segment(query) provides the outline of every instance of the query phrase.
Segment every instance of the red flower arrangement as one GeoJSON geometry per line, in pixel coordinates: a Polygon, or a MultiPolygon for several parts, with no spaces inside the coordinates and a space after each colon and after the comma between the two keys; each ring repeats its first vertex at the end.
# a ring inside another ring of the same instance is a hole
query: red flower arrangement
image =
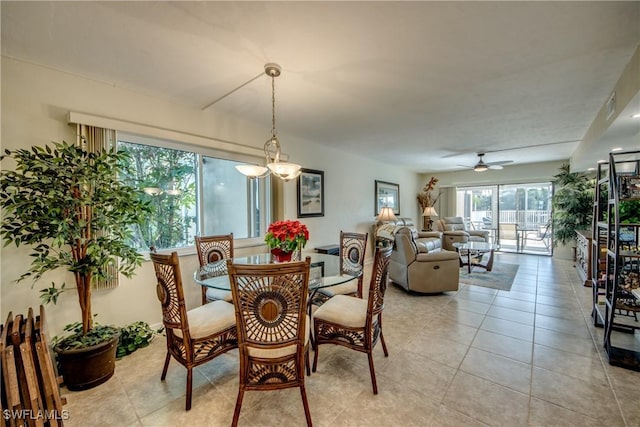
{"type": "Polygon", "coordinates": [[[309,238],[309,233],[307,227],[298,221],[289,220],[273,222],[268,228],[265,240],[270,249],[279,249],[284,252],[292,252],[299,248],[303,248],[309,238]]]}

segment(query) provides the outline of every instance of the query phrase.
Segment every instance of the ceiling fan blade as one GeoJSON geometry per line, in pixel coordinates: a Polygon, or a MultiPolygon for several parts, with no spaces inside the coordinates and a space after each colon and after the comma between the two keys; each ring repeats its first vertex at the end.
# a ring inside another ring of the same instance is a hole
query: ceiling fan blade
{"type": "Polygon", "coordinates": [[[503,168],[503,166],[501,165],[490,165],[487,167],[491,170],[502,170],[503,168]]]}
{"type": "Polygon", "coordinates": [[[492,166],[497,166],[506,164],[511,163],[513,163],[513,160],[509,160],[507,161],[503,161],[489,162],[485,162],[487,165],[492,166]]]}
{"type": "Polygon", "coordinates": [[[465,165],[457,164],[457,166],[462,167],[469,168],[473,168],[474,166],[469,165],[465,165]]]}

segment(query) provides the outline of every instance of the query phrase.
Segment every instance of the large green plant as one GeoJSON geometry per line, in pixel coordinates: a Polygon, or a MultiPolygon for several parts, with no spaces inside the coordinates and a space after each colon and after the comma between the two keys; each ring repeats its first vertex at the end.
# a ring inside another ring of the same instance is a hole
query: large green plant
{"type": "MultiPolygon", "coordinates": [[[[108,278],[109,265],[127,277],[131,277],[143,258],[125,242],[130,238],[131,225],[140,222],[150,211],[149,204],[141,201],[139,192],[119,181],[117,173],[121,166],[129,161],[128,155],[113,150],[96,153],[88,152],[77,146],[65,142],[30,149],[6,150],[0,160],[8,157],[16,160],[15,170],[3,170],[0,176],[0,195],[3,201],[4,214],[0,231],[5,244],[31,245],[32,262],[29,269],[17,281],[30,277],[36,282],[48,271],[63,267],[74,274],[82,316],[82,332],[87,335],[93,325],[91,302],[91,283],[96,278],[108,278]]],[[[58,289],[54,283],[40,292],[44,300],[54,302],[65,287],[64,283],[58,289]]]]}
{"type": "Polygon", "coordinates": [[[594,190],[594,180],[589,178],[586,174],[575,172],[570,172],[570,168],[569,164],[563,164],[560,168],[560,173],[555,176],[555,192],[553,198],[553,224],[554,246],[559,243],[566,244],[575,240],[577,230],[590,229],[592,225],[594,190]]]}

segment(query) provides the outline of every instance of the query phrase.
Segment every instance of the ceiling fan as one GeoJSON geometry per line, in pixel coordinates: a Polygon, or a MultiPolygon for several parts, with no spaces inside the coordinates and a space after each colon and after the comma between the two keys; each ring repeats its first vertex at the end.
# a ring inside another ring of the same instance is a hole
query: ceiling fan
{"type": "Polygon", "coordinates": [[[514,162],[512,160],[492,162],[484,162],[483,157],[486,153],[477,153],[479,159],[477,163],[473,166],[465,165],[457,165],[469,168],[476,172],[483,172],[489,169],[495,170],[499,170],[503,169],[503,165],[514,162]]]}

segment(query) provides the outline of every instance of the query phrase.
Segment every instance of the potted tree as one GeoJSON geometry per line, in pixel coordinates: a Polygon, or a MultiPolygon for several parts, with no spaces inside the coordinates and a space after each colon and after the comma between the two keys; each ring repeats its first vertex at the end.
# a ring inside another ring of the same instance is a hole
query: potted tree
{"type": "MultiPolygon", "coordinates": [[[[62,267],[73,274],[81,312],[81,321],[65,329],[73,334],[57,342],[55,348],[65,382],[69,389],[86,389],[102,383],[112,376],[115,366],[114,360],[118,336],[118,328],[94,324],[91,305],[92,281],[109,278],[109,270],[130,278],[142,260],[142,256],[127,244],[132,224],[139,223],[150,211],[149,205],[142,201],[137,190],[121,183],[116,173],[128,159],[126,154],[113,150],[97,153],[89,152],[78,146],[64,142],[29,149],[6,150],[0,160],[7,158],[15,160],[15,170],[3,170],[0,176],[0,195],[3,201],[3,215],[0,231],[5,244],[30,245],[32,261],[29,268],[17,281],[30,277],[35,284],[45,273],[62,267]]],[[[44,302],[56,302],[65,285],[52,285],[40,291],[44,302]]]]}
{"type": "Polygon", "coordinates": [[[560,168],[560,173],[554,176],[556,188],[552,201],[553,207],[553,225],[554,247],[561,243],[564,245],[574,242],[576,238],[576,230],[590,230],[592,225],[594,190],[594,182],[586,174],[577,172],[570,172],[570,168],[569,164],[563,164],[560,168]]]}

